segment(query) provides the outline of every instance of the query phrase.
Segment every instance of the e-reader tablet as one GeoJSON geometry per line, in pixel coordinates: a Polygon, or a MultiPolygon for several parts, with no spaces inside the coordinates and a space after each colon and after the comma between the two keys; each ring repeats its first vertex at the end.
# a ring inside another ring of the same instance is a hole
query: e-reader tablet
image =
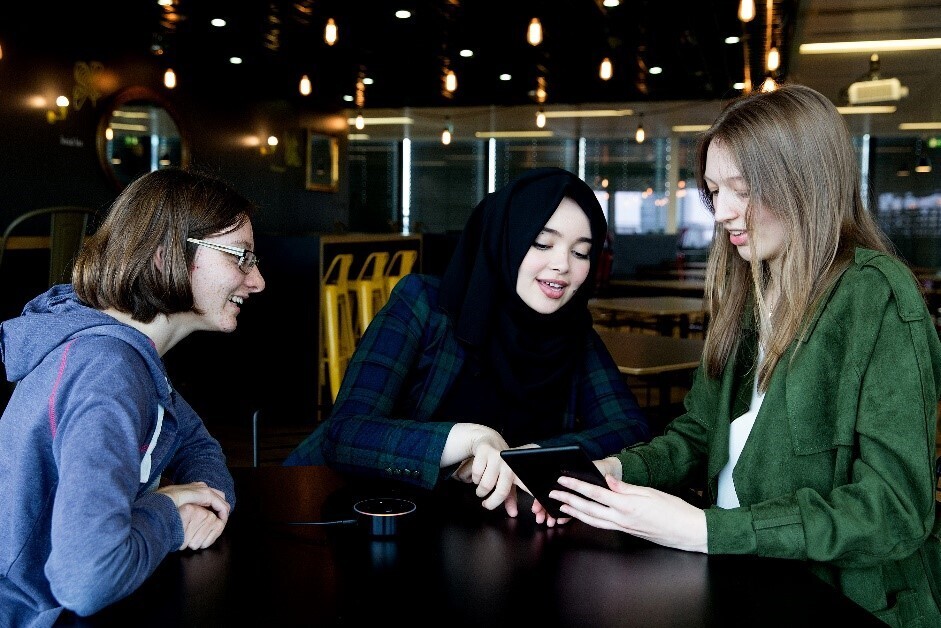
{"type": "Polygon", "coordinates": [[[507,463],[535,498],[553,518],[567,517],[558,509],[562,502],[549,498],[548,494],[554,489],[565,490],[556,480],[563,475],[575,478],[606,488],[607,484],[602,474],[582,448],[578,444],[554,447],[519,449],[509,449],[501,452],[501,456],[507,463]]]}

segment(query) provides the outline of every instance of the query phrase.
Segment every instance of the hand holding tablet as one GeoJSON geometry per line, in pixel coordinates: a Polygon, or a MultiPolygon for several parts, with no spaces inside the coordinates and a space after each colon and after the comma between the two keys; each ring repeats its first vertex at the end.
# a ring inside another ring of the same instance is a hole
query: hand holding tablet
{"type": "Polygon", "coordinates": [[[577,445],[569,445],[554,447],[519,449],[509,449],[501,452],[501,456],[516,474],[536,500],[545,508],[549,515],[557,519],[568,516],[559,511],[560,502],[547,496],[553,490],[567,490],[556,481],[562,475],[573,477],[606,488],[607,485],[603,475],[584,451],[577,445]]]}

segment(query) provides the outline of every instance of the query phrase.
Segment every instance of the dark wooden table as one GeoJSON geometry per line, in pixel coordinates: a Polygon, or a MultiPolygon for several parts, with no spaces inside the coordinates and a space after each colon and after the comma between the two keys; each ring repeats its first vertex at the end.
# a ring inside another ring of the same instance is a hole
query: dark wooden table
{"type": "Polygon", "coordinates": [[[675,383],[689,389],[692,373],[699,365],[704,345],[704,339],[684,338],[604,329],[596,326],[596,330],[613,358],[621,373],[639,378],[649,385],[657,386],[658,400],[656,406],[650,406],[648,398],[648,418],[655,433],[660,433],[665,425],[676,416],[672,401],[672,389],[675,383]]]}
{"type": "Polygon", "coordinates": [[[610,292],[619,296],[674,296],[703,297],[705,289],[705,279],[646,279],[636,278],[634,279],[610,279],[610,292]]]}
{"type": "Polygon", "coordinates": [[[650,296],[646,297],[628,297],[594,298],[589,300],[588,308],[595,313],[600,323],[609,327],[625,326],[643,326],[646,321],[653,320],[656,331],[662,335],[671,336],[676,332],[685,339],[689,334],[690,322],[694,317],[704,322],[706,316],[703,298],[671,296],[650,296]]]}
{"type": "Polygon", "coordinates": [[[801,562],[737,557],[711,557],[662,548],[620,533],[595,529],[579,522],[551,530],[534,524],[527,510],[516,519],[482,509],[467,485],[448,480],[446,489],[433,493],[411,491],[394,485],[347,483],[341,476],[323,467],[234,468],[239,503],[219,543],[205,551],[173,553],[138,591],[95,616],[81,620],[67,615],[62,625],[99,626],[450,626],[786,626],[818,624],[821,617],[839,617],[841,625],[878,625],[869,614],[809,573],[801,562]],[[395,537],[373,537],[357,525],[325,527],[284,525],[285,521],[347,520],[353,515],[352,504],[364,497],[408,497],[418,508],[395,537]]]}

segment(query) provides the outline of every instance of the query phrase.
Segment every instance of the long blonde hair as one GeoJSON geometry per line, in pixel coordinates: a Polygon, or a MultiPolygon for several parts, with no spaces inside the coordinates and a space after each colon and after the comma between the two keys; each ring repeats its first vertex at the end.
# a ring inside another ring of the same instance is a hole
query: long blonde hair
{"type": "MultiPolygon", "coordinates": [[[[778,362],[814,311],[815,304],[852,260],[856,246],[889,252],[892,247],[862,203],[856,155],[844,122],[833,104],[823,95],[803,85],[788,84],[772,92],[758,92],[730,102],[703,136],[698,147],[697,179],[707,206],[712,207],[704,179],[706,158],[710,145],[717,140],[729,151],[750,191],[745,225],[751,230],[755,208],[759,206],[779,219],[788,233],[782,255],[779,293],[767,334],[762,338],[765,356],[758,374],[759,389],[764,391],[778,362]]],[[[760,325],[760,311],[765,309],[763,292],[770,278],[767,262],[751,264],[743,259],[729,241],[721,225],[717,224],[708,262],[705,295],[711,322],[704,349],[704,363],[709,376],[718,377],[738,347],[746,308],[754,306],[755,324],[760,325]]],[[[757,259],[753,243],[750,239],[751,259],[757,259]]]]}

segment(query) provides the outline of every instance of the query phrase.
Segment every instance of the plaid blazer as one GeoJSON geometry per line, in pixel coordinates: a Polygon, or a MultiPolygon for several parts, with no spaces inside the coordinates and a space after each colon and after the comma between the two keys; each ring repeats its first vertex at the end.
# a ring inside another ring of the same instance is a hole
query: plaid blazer
{"type": "MultiPolygon", "coordinates": [[[[286,459],[285,465],[326,464],[343,472],[365,476],[395,479],[430,489],[454,469],[439,469],[440,456],[454,422],[438,421],[435,414],[465,362],[465,350],[455,337],[450,318],[438,308],[439,278],[411,273],[399,281],[386,304],[377,314],[363,336],[348,367],[331,415],[286,459]]],[[[599,459],[649,438],[648,422],[600,338],[592,330],[587,339],[573,380],[569,402],[556,437],[536,443],[541,446],[580,444],[593,459],[599,459]]]]}

